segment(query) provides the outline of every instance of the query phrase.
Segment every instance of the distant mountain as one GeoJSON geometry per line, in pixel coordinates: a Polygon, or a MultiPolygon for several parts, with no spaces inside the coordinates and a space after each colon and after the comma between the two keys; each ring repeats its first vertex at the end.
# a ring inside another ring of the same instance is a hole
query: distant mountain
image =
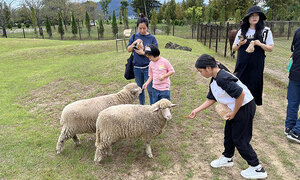
{"type": "MultiPolygon", "coordinates": [[[[112,17],[113,11],[114,9],[115,11],[117,19],[119,16],[119,11],[121,6],[120,2],[122,1],[120,0],[112,0],[112,2],[108,5],[109,7],[108,12],[112,17]]],[[[128,9],[128,17],[133,16],[131,17],[136,16],[136,14],[133,10],[133,9],[130,5],[132,1],[133,0],[128,0],[129,4],[128,9]]],[[[101,8],[101,6],[98,2],[99,8],[100,10],[101,8]]]]}

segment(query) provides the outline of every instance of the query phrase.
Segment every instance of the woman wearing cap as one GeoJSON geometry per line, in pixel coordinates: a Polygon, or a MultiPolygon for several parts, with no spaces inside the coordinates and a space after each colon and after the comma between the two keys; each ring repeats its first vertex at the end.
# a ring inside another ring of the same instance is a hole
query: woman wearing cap
{"type": "Polygon", "coordinates": [[[234,51],[238,51],[238,55],[237,62],[235,68],[234,73],[248,88],[254,97],[256,105],[262,105],[263,79],[263,75],[265,59],[265,51],[270,52],[273,50],[274,44],[273,40],[272,33],[269,28],[264,26],[264,20],[267,20],[265,15],[258,6],[254,6],[248,9],[248,13],[243,19],[241,27],[236,36],[232,49],[234,51]],[[250,44],[254,44],[254,50],[253,52],[246,50],[250,44]]]}
{"type": "MultiPolygon", "coordinates": [[[[134,68],[135,79],[138,86],[142,88],[143,84],[147,81],[149,77],[148,74],[148,68],[150,61],[146,56],[145,53],[144,48],[140,48],[136,47],[142,43],[144,47],[148,45],[153,44],[158,47],[157,41],[155,37],[151,34],[148,31],[148,26],[149,22],[147,17],[146,17],[142,14],[140,14],[140,16],[137,22],[138,32],[130,37],[128,47],[128,52],[133,52],[134,54],[133,62],[134,68]]],[[[152,97],[152,83],[147,87],[148,95],[149,93],[150,104],[153,104],[152,97]]],[[[145,96],[144,91],[139,95],[139,100],[140,104],[144,105],[145,103],[145,96]]]]}

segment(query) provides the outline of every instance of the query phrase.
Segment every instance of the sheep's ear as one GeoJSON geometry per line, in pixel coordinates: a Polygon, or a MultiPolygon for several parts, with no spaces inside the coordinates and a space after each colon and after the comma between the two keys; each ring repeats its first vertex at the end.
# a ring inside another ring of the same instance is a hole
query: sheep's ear
{"type": "Polygon", "coordinates": [[[159,107],[158,107],[154,109],[153,112],[155,112],[159,110],[159,107]]]}
{"type": "Polygon", "coordinates": [[[176,105],[178,104],[172,104],[169,106],[174,107],[178,106],[176,105]]]}

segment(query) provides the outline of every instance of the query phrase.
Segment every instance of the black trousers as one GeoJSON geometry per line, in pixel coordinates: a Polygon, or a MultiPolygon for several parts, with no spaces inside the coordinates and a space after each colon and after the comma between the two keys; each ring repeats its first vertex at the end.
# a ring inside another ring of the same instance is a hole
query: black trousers
{"type": "Polygon", "coordinates": [[[241,156],[246,160],[248,164],[252,166],[256,166],[259,165],[259,161],[257,157],[257,155],[250,144],[251,139],[252,137],[253,123],[253,119],[255,114],[256,108],[255,101],[253,100],[248,103],[240,108],[236,115],[234,119],[231,120],[227,120],[226,123],[224,133],[225,134],[224,139],[224,145],[225,149],[223,153],[224,156],[229,158],[233,157],[234,153],[236,147],[241,156]]]}

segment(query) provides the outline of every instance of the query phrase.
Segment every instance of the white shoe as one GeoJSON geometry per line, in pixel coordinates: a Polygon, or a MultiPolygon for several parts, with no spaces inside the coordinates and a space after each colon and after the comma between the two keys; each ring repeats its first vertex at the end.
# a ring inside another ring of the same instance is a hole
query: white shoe
{"type": "Polygon", "coordinates": [[[213,161],[212,161],[210,165],[214,168],[225,167],[232,167],[234,164],[232,160],[232,158],[228,158],[224,156],[221,156],[221,157],[213,161]]]}
{"type": "Polygon", "coordinates": [[[241,171],[241,174],[244,178],[249,179],[263,179],[267,178],[267,173],[261,165],[257,165],[259,166],[250,166],[245,170],[241,171]]]}

